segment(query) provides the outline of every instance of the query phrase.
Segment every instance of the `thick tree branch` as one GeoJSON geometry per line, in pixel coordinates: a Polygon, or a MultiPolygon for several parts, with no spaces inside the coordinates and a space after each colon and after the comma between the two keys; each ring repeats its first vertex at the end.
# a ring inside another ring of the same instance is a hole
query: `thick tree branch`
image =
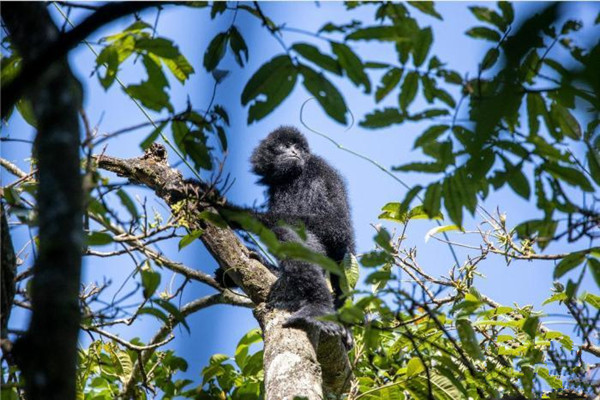
{"type": "MultiPolygon", "coordinates": [[[[351,370],[345,349],[338,337],[319,337],[317,331],[283,328],[282,324],[290,314],[284,311],[269,309],[265,303],[271,286],[276,278],[263,264],[251,257],[251,253],[240,241],[231,229],[219,227],[204,221],[199,217],[200,211],[216,212],[212,206],[215,202],[214,198],[209,201],[207,192],[208,186],[200,182],[184,181],[179,171],[171,168],[167,163],[166,151],[163,146],[155,144],[145,152],[144,156],[127,160],[104,156],[96,156],[98,167],[147,186],[170,205],[175,216],[185,221],[191,229],[203,229],[203,234],[200,238],[223,270],[236,272],[232,277],[256,305],[255,316],[263,329],[265,348],[265,385],[268,399],[292,398],[297,395],[313,399],[322,399],[324,393],[343,393],[349,385],[351,370]]],[[[131,395],[133,382],[128,384],[128,394],[131,395]]],[[[162,334],[156,338],[161,341],[162,334]]]]}
{"type": "MultiPolygon", "coordinates": [[[[25,91],[34,86],[38,81],[40,76],[54,63],[64,58],[70,50],[91,34],[103,26],[120,18],[153,6],[160,6],[161,2],[141,1],[131,1],[127,2],[111,2],[102,6],[73,29],[61,35],[51,35],[43,47],[36,47],[34,51],[28,51],[28,57],[24,57],[23,63],[20,73],[10,82],[2,86],[1,93],[2,102],[1,115],[3,119],[18,100],[24,95],[25,91]]],[[[2,10],[2,19],[5,20],[5,12],[2,10]]]]}
{"type": "MultiPolygon", "coordinates": [[[[26,379],[26,397],[30,399],[51,399],[70,400],[76,397],[77,336],[79,331],[80,315],[78,300],[83,239],[82,214],[83,204],[82,181],[80,173],[78,111],[82,104],[81,86],[72,74],[64,57],[58,55],[55,62],[49,68],[46,64],[36,77],[36,83],[29,94],[38,127],[36,144],[39,172],[39,187],[37,196],[39,231],[39,247],[38,258],[35,263],[31,289],[32,318],[27,333],[15,343],[13,354],[26,379]]],[[[10,34],[12,42],[22,56],[24,65],[32,63],[58,39],[59,33],[43,3],[8,3],[2,5],[2,18],[10,34]]]]}
{"type": "Polygon", "coordinates": [[[1,263],[0,276],[1,290],[0,294],[1,298],[0,315],[0,338],[4,340],[7,336],[7,326],[14,298],[15,292],[16,259],[5,212],[3,203],[0,203],[1,212],[0,241],[1,246],[0,253],[1,263]]]}

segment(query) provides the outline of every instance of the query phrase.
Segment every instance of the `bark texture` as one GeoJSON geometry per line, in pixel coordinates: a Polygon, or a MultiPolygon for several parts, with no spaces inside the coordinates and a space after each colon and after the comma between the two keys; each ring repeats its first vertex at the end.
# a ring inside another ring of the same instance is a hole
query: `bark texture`
{"type": "MultiPolygon", "coordinates": [[[[26,382],[26,395],[28,399],[54,399],[67,400],[76,398],[76,349],[80,318],[78,299],[80,280],[81,252],[83,241],[82,216],[82,187],[79,158],[79,130],[78,111],[81,106],[81,86],[73,76],[65,59],[61,59],[51,65],[39,76],[26,94],[32,104],[38,130],[36,140],[39,175],[39,185],[37,198],[39,229],[39,252],[34,267],[31,298],[32,314],[30,325],[26,334],[15,343],[14,356],[24,375],[26,382]]],[[[52,21],[43,2],[2,4],[2,19],[10,34],[12,42],[22,57],[24,68],[58,38],[59,31],[52,21]]]]}
{"type": "Polygon", "coordinates": [[[282,310],[268,308],[265,303],[271,286],[276,278],[263,264],[251,257],[251,253],[230,229],[207,223],[198,218],[201,211],[216,212],[213,205],[223,200],[204,183],[183,179],[179,171],[171,168],[167,162],[166,152],[163,146],[154,143],[141,158],[125,159],[103,156],[95,157],[98,167],[112,172],[153,189],[155,193],[169,204],[174,215],[184,220],[191,229],[203,229],[204,233],[200,238],[223,269],[232,272],[231,276],[256,305],[254,314],[263,330],[265,352],[264,357],[265,384],[267,399],[276,400],[292,399],[297,395],[311,400],[321,399],[330,394],[338,395],[347,391],[350,382],[351,370],[346,351],[339,337],[319,337],[319,332],[282,327],[283,323],[290,314],[282,310]]]}
{"type": "Polygon", "coordinates": [[[0,279],[1,286],[0,291],[1,304],[0,311],[0,339],[7,339],[7,326],[15,293],[15,283],[14,279],[16,274],[16,259],[12,242],[4,209],[4,204],[0,204],[1,209],[0,244],[1,242],[0,256],[1,260],[0,279]]]}

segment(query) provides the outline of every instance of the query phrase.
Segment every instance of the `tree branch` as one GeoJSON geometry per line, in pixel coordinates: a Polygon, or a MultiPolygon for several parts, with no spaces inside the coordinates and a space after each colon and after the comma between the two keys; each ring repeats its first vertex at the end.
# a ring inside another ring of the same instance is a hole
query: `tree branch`
{"type": "MultiPolygon", "coordinates": [[[[338,337],[319,337],[318,332],[308,329],[283,328],[282,324],[289,316],[288,311],[266,308],[267,295],[276,278],[265,266],[251,257],[251,253],[241,242],[231,229],[219,227],[200,219],[200,213],[204,211],[216,213],[212,205],[218,203],[213,198],[209,201],[208,184],[183,179],[181,173],[167,165],[166,149],[161,145],[153,144],[142,157],[130,159],[120,159],[103,155],[95,157],[98,167],[113,172],[150,188],[170,206],[174,216],[187,224],[191,230],[202,229],[204,233],[199,237],[223,270],[236,272],[232,277],[256,306],[254,315],[263,329],[265,348],[264,370],[267,398],[292,398],[297,395],[304,396],[311,400],[322,399],[324,393],[340,394],[347,390],[350,381],[351,369],[344,346],[338,337]]],[[[135,381],[128,384],[127,394],[131,395],[135,381]]],[[[157,335],[157,341],[165,336],[157,335]]]]}

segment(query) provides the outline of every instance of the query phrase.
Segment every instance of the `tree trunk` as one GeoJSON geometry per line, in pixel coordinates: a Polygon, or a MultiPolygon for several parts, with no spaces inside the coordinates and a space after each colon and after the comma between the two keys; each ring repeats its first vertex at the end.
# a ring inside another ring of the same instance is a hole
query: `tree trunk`
{"type": "MultiPolygon", "coordinates": [[[[81,106],[81,86],[73,76],[66,60],[62,59],[49,66],[26,95],[32,104],[37,123],[36,151],[39,173],[39,185],[37,197],[39,228],[39,253],[35,262],[31,294],[32,316],[28,332],[15,343],[14,354],[26,380],[25,390],[28,399],[53,399],[68,400],[76,398],[76,375],[77,345],[80,317],[78,298],[80,281],[81,256],[83,241],[82,216],[82,181],[80,173],[78,112],[81,106]]],[[[23,67],[58,39],[59,31],[52,21],[44,3],[33,2],[29,3],[6,3],[2,5],[2,18],[10,33],[11,41],[23,59],[23,67]]]]}

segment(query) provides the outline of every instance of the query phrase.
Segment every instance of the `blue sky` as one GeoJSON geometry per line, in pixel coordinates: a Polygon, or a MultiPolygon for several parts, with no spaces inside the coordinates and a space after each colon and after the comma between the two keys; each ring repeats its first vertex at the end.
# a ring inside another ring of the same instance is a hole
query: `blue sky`
{"type": "MultiPolygon", "coordinates": [[[[283,124],[297,126],[306,133],[312,150],[325,158],[340,171],[347,180],[359,254],[372,249],[373,224],[380,223],[392,230],[400,226],[377,220],[381,207],[388,202],[403,200],[406,190],[401,185],[368,163],[336,148],[326,140],[301,127],[299,115],[301,105],[311,96],[298,84],[288,99],[263,121],[247,126],[247,110],[240,105],[241,91],[252,73],[265,62],[282,51],[280,44],[253,18],[241,11],[234,20],[250,48],[250,59],[245,69],[240,69],[229,53],[219,68],[230,70],[230,74],[217,89],[215,103],[225,105],[231,119],[231,126],[227,132],[230,145],[224,168],[236,180],[227,197],[236,203],[250,205],[264,201],[263,190],[249,171],[248,157],[258,141],[275,128],[283,124]]],[[[177,110],[184,110],[188,96],[195,108],[203,110],[209,105],[214,79],[202,67],[203,52],[215,34],[228,28],[233,17],[231,11],[211,21],[207,11],[168,6],[161,13],[157,30],[160,35],[174,40],[197,71],[184,86],[171,78],[171,98],[177,110]]],[[[381,130],[364,130],[356,124],[349,130],[329,119],[313,100],[305,106],[304,120],[311,128],[325,133],[343,145],[377,161],[387,167],[421,159],[421,154],[411,150],[415,138],[426,128],[427,124],[405,124],[381,130]]],[[[168,345],[176,349],[190,361],[190,369],[186,375],[193,379],[198,377],[198,368],[206,364],[210,355],[217,353],[233,354],[237,341],[246,332],[257,325],[249,310],[219,306],[197,313],[188,319],[192,334],[178,329],[176,339],[168,345]]],[[[552,287],[552,262],[514,262],[507,268],[502,257],[490,256],[479,269],[486,276],[476,282],[479,290],[503,304],[533,304],[538,310],[552,287]]],[[[422,25],[432,25],[434,42],[431,52],[455,70],[475,76],[478,62],[490,44],[464,36],[466,29],[479,24],[466,7],[472,3],[441,2],[435,6],[445,20],[440,21],[410,9],[422,25]]],[[[97,125],[100,133],[107,133],[146,121],[143,115],[116,84],[105,93],[95,76],[91,76],[96,59],[86,46],[80,45],[70,54],[70,63],[85,88],[85,109],[92,125],[97,125]]],[[[374,7],[363,7],[347,12],[341,2],[273,2],[262,4],[263,11],[276,23],[315,32],[328,21],[346,22],[355,19],[372,22],[374,7]]],[[[436,225],[428,221],[416,221],[409,226],[407,244],[418,247],[420,263],[431,275],[445,275],[454,263],[446,245],[431,240],[425,244],[425,233],[436,225]]],[[[87,257],[84,261],[84,282],[102,282],[104,276],[112,278],[112,293],[126,281],[132,270],[131,260],[125,257],[107,260],[87,257]]],[[[490,212],[499,209],[507,214],[509,225],[540,215],[534,206],[504,189],[491,195],[484,205],[490,212]]],[[[176,240],[159,247],[170,258],[210,273],[217,266],[198,242],[178,253],[176,240]]],[[[134,157],[140,154],[139,144],[152,130],[145,129],[122,135],[108,143],[104,154],[120,157],[134,157]]],[[[349,108],[358,120],[375,107],[373,99],[343,79],[331,79],[345,96],[349,108]]],[[[392,46],[360,42],[351,45],[365,60],[394,60],[392,46]]],[[[2,156],[27,169],[28,146],[17,142],[2,142],[2,156]]],[[[33,129],[15,115],[2,130],[2,137],[33,138],[33,129]]],[[[150,338],[158,325],[149,317],[135,326],[120,331],[124,337],[150,338]]],[[[139,65],[132,65],[131,59],[118,75],[126,83],[137,83],[146,78],[139,65]]],[[[286,32],[282,40],[288,45],[299,40],[318,45],[325,51],[329,50],[325,42],[310,36],[286,32]]],[[[575,5],[575,12],[589,27],[598,3],[575,5]]],[[[149,191],[136,189],[131,192],[148,199],[148,205],[167,216],[166,206],[149,191]]],[[[124,19],[103,29],[91,38],[92,42],[103,36],[120,31],[131,23],[133,19],[124,19]]],[[[211,291],[196,284],[187,287],[181,299],[182,304],[211,291]]],[[[397,175],[410,186],[432,180],[430,175],[404,173],[397,175]]],[[[539,3],[515,3],[517,18],[543,6],[539,3]]],[[[14,235],[15,248],[20,249],[29,238],[26,229],[17,228],[14,235]]],[[[551,245],[546,251],[551,254],[588,245],[581,243],[572,248],[562,244],[551,245]]],[[[15,314],[11,326],[24,328],[26,319],[22,312],[15,314]]],[[[142,12],[143,20],[153,24],[157,11],[142,12]]],[[[396,95],[391,95],[377,107],[396,104],[396,95]]],[[[164,270],[161,288],[170,282],[173,274],[164,270]]],[[[467,219],[466,228],[474,228],[480,219],[467,219]]],[[[412,110],[424,108],[425,101],[419,97],[412,110]]],[[[594,291],[592,279],[587,279],[584,288],[594,291]]],[[[185,176],[193,176],[183,165],[178,165],[185,176]]],[[[464,260],[468,252],[459,249],[459,260],[464,260]]],[[[2,170],[3,183],[12,179],[2,170]]],[[[570,325],[550,328],[570,331],[570,325]]],[[[546,312],[556,312],[556,307],[543,307],[546,312]]],[[[62,22],[60,15],[53,10],[56,20],[62,22]]],[[[178,161],[171,151],[171,164],[178,161]]],[[[376,87],[379,75],[371,83],[376,87]]],[[[458,241],[468,240],[456,235],[458,241]]],[[[75,12],[73,20],[80,20],[75,12]]]]}

